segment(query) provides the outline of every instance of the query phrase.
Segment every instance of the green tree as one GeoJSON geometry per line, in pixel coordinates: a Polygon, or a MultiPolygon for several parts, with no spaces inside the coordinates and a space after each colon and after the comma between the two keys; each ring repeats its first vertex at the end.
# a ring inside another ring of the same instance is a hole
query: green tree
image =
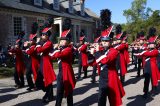
{"type": "Polygon", "coordinates": [[[126,10],[125,9],[123,15],[126,17],[127,21],[127,22],[123,27],[130,35],[129,41],[130,41],[134,40],[132,39],[136,37],[137,33],[141,31],[142,30],[146,30],[146,26],[147,26],[146,20],[148,20],[150,16],[151,12],[152,14],[152,9],[148,7],[146,7],[147,0],[134,0],[131,5],[131,8],[130,8],[126,10]]]}
{"type": "Polygon", "coordinates": [[[147,36],[148,35],[148,31],[150,27],[155,27],[157,31],[157,36],[160,32],[160,10],[157,10],[153,11],[150,7],[146,7],[146,4],[147,0],[134,0],[131,5],[131,8],[130,8],[126,10],[125,9],[123,15],[126,17],[127,21],[127,23],[122,25],[123,29],[127,31],[128,32],[130,36],[129,38],[129,42],[133,41],[139,31],[140,32],[141,30],[145,31],[145,35],[147,36]]]}
{"type": "Polygon", "coordinates": [[[127,22],[131,22],[131,23],[136,21],[139,20],[143,20],[145,16],[147,16],[145,13],[147,0],[134,0],[132,3],[131,8],[126,10],[124,10],[124,14],[123,15],[127,18],[127,22]]]}

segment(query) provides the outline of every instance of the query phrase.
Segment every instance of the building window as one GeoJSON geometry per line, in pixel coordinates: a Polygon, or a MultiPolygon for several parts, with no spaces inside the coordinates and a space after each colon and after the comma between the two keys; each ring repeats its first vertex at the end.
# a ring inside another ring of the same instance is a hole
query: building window
{"type": "Polygon", "coordinates": [[[22,29],[22,17],[15,17],[13,18],[14,26],[14,36],[17,36],[20,31],[21,33],[22,29]]]}
{"type": "Polygon", "coordinates": [[[53,5],[53,9],[58,10],[59,10],[59,0],[54,0],[53,5]]]}
{"type": "Polygon", "coordinates": [[[69,13],[73,13],[73,0],[69,0],[69,13]]]}
{"type": "Polygon", "coordinates": [[[34,5],[42,6],[42,0],[34,0],[34,5]]]}

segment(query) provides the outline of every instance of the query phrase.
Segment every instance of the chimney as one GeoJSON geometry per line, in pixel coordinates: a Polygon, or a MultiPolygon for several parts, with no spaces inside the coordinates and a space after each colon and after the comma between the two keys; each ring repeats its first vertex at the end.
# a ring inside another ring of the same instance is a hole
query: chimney
{"type": "Polygon", "coordinates": [[[60,6],[60,1],[58,0],[53,0],[53,9],[55,10],[59,10],[60,6]]]}
{"type": "Polygon", "coordinates": [[[69,0],[69,13],[73,13],[73,0],[69,0]]]}
{"type": "Polygon", "coordinates": [[[80,4],[81,12],[80,12],[83,17],[85,14],[85,0],[80,0],[80,4]]]}

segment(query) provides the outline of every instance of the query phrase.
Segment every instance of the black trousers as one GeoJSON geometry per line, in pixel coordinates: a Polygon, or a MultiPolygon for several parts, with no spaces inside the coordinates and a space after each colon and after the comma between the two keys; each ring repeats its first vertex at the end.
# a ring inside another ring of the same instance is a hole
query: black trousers
{"type": "Polygon", "coordinates": [[[87,67],[82,66],[82,61],[79,61],[78,66],[78,77],[81,77],[82,69],[83,67],[84,77],[87,77],[87,67]]]}
{"type": "Polygon", "coordinates": [[[30,63],[27,65],[26,77],[27,81],[29,87],[32,88],[34,87],[34,83],[33,82],[31,74],[32,76],[32,67],[30,63]]]}
{"type": "Polygon", "coordinates": [[[96,76],[97,66],[95,66],[97,65],[93,66],[92,78],[91,76],[93,82],[94,81],[95,81],[96,76]]]}
{"type": "Polygon", "coordinates": [[[14,76],[15,84],[19,86],[24,86],[24,74],[20,74],[20,76],[18,76],[18,73],[15,69],[14,76]]]}
{"type": "Polygon", "coordinates": [[[109,69],[104,69],[103,71],[102,69],[99,77],[99,91],[98,102],[98,106],[106,106],[106,104],[108,93],[108,84],[107,86],[108,78],[108,71],[107,70],[109,69]]]}
{"type": "Polygon", "coordinates": [[[45,92],[46,92],[43,98],[43,99],[47,99],[46,98],[50,100],[54,99],[53,98],[53,85],[51,84],[46,87],[45,88],[45,92]]]}
{"type": "Polygon", "coordinates": [[[133,49],[131,52],[132,64],[134,63],[134,54],[133,56],[134,52],[133,49]]]}
{"type": "Polygon", "coordinates": [[[151,79],[151,75],[149,73],[145,73],[144,76],[145,80],[144,81],[144,86],[143,91],[144,93],[148,93],[149,89],[149,84],[151,79]]]}
{"type": "Polygon", "coordinates": [[[120,79],[123,86],[125,79],[125,74],[123,77],[120,73],[120,79]]]}
{"type": "Polygon", "coordinates": [[[125,79],[125,75],[122,76],[122,71],[120,67],[120,79],[123,86],[125,79]]]}
{"type": "Polygon", "coordinates": [[[53,86],[54,85],[50,84],[46,87],[44,86],[43,75],[41,70],[40,69],[37,73],[37,78],[35,83],[36,87],[36,88],[40,90],[40,89],[44,91],[45,92],[45,96],[44,94],[43,99],[47,99],[46,98],[50,100],[54,99],[53,98],[53,86]]]}
{"type": "MultiPolygon", "coordinates": [[[[57,81],[57,93],[56,102],[56,106],[61,106],[62,101],[64,93],[64,86],[62,78],[59,78],[57,81]]],[[[73,106],[73,93],[72,92],[68,94],[70,95],[67,96],[67,105],[69,106],[73,106]]]]}
{"type": "Polygon", "coordinates": [[[138,59],[135,55],[134,57],[134,63],[136,69],[137,67],[138,59]]]}
{"type": "Polygon", "coordinates": [[[107,98],[108,92],[107,88],[99,88],[99,92],[98,101],[98,106],[106,106],[107,98]]]}
{"type": "Polygon", "coordinates": [[[42,89],[44,92],[45,90],[43,79],[43,75],[41,71],[39,70],[37,73],[37,78],[35,84],[37,89],[42,89]]]}
{"type": "Polygon", "coordinates": [[[140,74],[142,66],[142,59],[138,59],[138,70],[137,75],[140,76],[140,74]]]}
{"type": "Polygon", "coordinates": [[[81,77],[82,63],[80,60],[78,63],[78,77],[81,77]]]}
{"type": "Polygon", "coordinates": [[[89,67],[84,66],[86,67],[83,66],[84,77],[87,77],[87,72],[88,74],[87,69],[89,67]]]}

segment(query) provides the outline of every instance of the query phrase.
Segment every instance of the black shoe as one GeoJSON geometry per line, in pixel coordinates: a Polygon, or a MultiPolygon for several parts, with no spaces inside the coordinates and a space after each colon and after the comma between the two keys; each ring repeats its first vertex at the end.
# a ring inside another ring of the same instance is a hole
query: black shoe
{"type": "Polygon", "coordinates": [[[83,79],[87,78],[87,76],[84,76],[83,79]]]}
{"type": "Polygon", "coordinates": [[[19,87],[17,86],[19,85],[14,85],[15,88],[19,87]]]}
{"type": "Polygon", "coordinates": [[[33,91],[31,90],[34,89],[34,87],[30,87],[25,90],[29,91],[33,91]]]}
{"type": "Polygon", "coordinates": [[[157,89],[155,89],[151,91],[151,96],[154,97],[158,94],[158,93],[157,89]]]}
{"type": "Polygon", "coordinates": [[[82,77],[79,76],[77,77],[76,78],[76,79],[80,79],[82,77]]]}
{"type": "Polygon", "coordinates": [[[148,97],[148,93],[144,93],[142,97],[145,99],[149,98],[148,97]]]}
{"type": "Polygon", "coordinates": [[[52,95],[50,98],[49,96],[49,101],[53,101],[54,99],[54,97],[52,95]]]}
{"type": "Polygon", "coordinates": [[[46,104],[50,102],[51,101],[47,98],[45,98],[44,100],[43,98],[43,103],[47,103],[46,104]]]}
{"type": "Polygon", "coordinates": [[[42,99],[45,100],[47,97],[47,95],[45,94],[42,99]]]}
{"type": "Polygon", "coordinates": [[[15,88],[20,89],[18,88],[23,88],[25,86],[23,85],[19,85],[15,88]]]}
{"type": "Polygon", "coordinates": [[[18,87],[22,88],[26,86],[25,85],[21,85],[18,87]]]}
{"type": "Polygon", "coordinates": [[[94,80],[89,81],[92,83],[93,83],[97,82],[94,80]]]}
{"type": "Polygon", "coordinates": [[[36,87],[34,87],[33,90],[35,91],[42,90],[36,87]]]}
{"type": "Polygon", "coordinates": [[[43,103],[48,103],[52,101],[53,101],[54,97],[52,96],[50,97],[43,97],[43,103]]]}
{"type": "Polygon", "coordinates": [[[156,93],[151,93],[151,97],[155,97],[156,95],[156,93]]]}
{"type": "Polygon", "coordinates": [[[141,76],[139,75],[135,76],[138,78],[141,76]]]}

